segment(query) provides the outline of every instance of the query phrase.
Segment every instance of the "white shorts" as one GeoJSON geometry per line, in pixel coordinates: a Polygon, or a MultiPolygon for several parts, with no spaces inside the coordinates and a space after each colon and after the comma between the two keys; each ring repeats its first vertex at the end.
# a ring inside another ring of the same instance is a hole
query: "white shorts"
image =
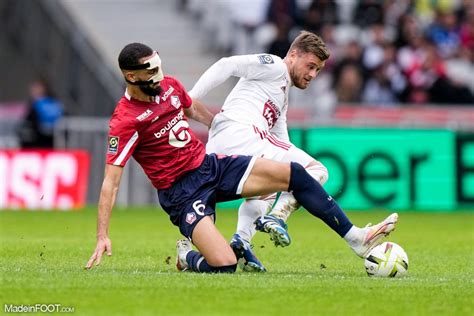
{"type": "Polygon", "coordinates": [[[214,121],[209,134],[209,138],[206,147],[206,153],[212,153],[230,155],[234,154],[261,157],[287,163],[292,161],[300,164],[305,167],[315,159],[302,150],[290,143],[281,140],[271,134],[270,132],[262,130],[256,127],[242,124],[230,121],[222,121],[217,124],[214,121]]]}

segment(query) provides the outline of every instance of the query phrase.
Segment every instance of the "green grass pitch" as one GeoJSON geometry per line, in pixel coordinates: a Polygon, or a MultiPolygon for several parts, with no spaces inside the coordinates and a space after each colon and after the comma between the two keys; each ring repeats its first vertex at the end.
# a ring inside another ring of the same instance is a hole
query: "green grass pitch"
{"type": "MultiPolygon", "coordinates": [[[[289,221],[293,244],[286,248],[275,248],[264,234],[259,233],[254,240],[256,253],[270,272],[263,274],[251,274],[240,271],[233,275],[206,275],[190,273],[180,273],[175,270],[175,241],[181,237],[163,211],[149,208],[114,210],[110,233],[113,245],[113,256],[105,258],[100,266],[90,271],[82,269],[95,247],[96,211],[91,208],[77,212],[37,212],[15,211],[0,212],[0,244],[1,276],[0,297],[1,313],[5,312],[5,304],[24,305],[43,303],[73,307],[76,315],[360,315],[473,315],[474,251],[474,212],[442,213],[426,213],[402,212],[397,230],[389,238],[407,250],[410,262],[408,277],[401,279],[373,279],[366,275],[362,260],[355,256],[340,238],[320,221],[303,211],[296,212],[289,221]]],[[[234,230],[237,216],[236,211],[219,211],[217,225],[226,237],[230,238],[234,230]]],[[[354,224],[362,226],[370,221],[376,222],[387,216],[386,212],[348,212],[354,224]]]]}

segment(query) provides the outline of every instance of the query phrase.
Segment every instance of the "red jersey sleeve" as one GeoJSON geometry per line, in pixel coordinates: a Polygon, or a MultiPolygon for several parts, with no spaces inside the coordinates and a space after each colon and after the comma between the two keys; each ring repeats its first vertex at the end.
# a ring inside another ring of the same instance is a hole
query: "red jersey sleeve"
{"type": "Polygon", "coordinates": [[[108,143],[106,159],[106,163],[115,165],[123,167],[126,163],[133,153],[138,143],[139,134],[134,125],[129,122],[122,120],[120,120],[115,117],[113,117],[110,122],[110,128],[108,138],[108,143]]]}

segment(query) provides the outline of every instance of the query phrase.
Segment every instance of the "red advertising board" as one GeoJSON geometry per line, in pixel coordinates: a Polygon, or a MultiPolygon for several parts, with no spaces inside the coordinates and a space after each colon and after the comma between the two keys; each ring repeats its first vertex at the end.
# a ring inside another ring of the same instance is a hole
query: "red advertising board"
{"type": "Polygon", "coordinates": [[[65,210],[84,206],[88,181],[90,156],[87,152],[79,150],[54,151],[44,150],[23,151],[19,150],[0,150],[0,209],[43,209],[47,210],[54,209],[60,209],[65,210]]]}

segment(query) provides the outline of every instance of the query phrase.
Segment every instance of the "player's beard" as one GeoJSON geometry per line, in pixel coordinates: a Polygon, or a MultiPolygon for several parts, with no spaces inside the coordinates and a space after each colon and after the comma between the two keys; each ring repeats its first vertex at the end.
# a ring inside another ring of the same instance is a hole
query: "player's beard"
{"type": "Polygon", "coordinates": [[[308,82],[304,76],[299,76],[301,77],[295,77],[297,78],[293,79],[293,85],[298,88],[303,90],[307,88],[308,88],[309,85],[311,81],[311,79],[310,77],[308,82]]]}
{"type": "Polygon", "coordinates": [[[300,89],[305,89],[308,88],[301,83],[304,81],[303,76],[299,76],[297,75],[295,70],[293,69],[289,71],[291,80],[292,80],[294,86],[300,89]]]}
{"type": "Polygon", "coordinates": [[[162,90],[161,86],[159,84],[156,88],[152,87],[153,84],[149,85],[140,85],[139,87],[142,92],[149,96],[150,96],[154,97],[161,94],[162,90]]]}

